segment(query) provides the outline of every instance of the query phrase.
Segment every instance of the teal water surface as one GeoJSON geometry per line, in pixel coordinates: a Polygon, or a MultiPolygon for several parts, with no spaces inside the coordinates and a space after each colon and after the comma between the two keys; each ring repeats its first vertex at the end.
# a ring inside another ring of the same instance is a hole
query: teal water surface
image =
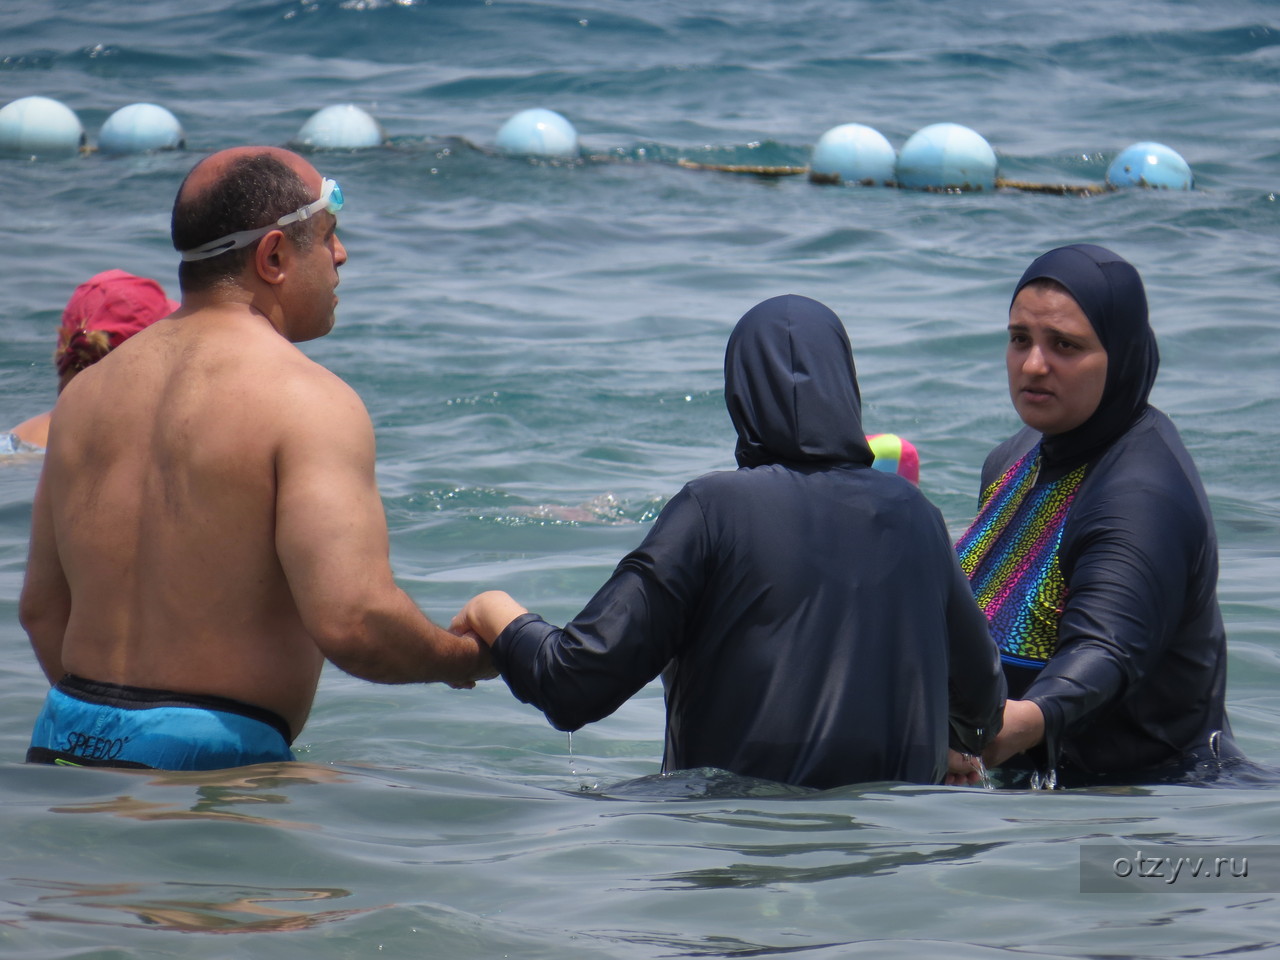
{"type": "MultiPolygon", "coordinates": [[[[243,142],[286,143],[316,108],[354,101],[386,125],[387,148],[313,158],[347,193],[339,327],[303,349],[356,386],[373,417],[395,569],[405,588],[440,622],[477,591],[498,585],[554,621],[573,616],[685,479],[732,465],[733,436],[720,392],[724,341],[735,319],[761,298],[794,291],[825,301],[844,319],[855,349],[869,430],[901,432],[921,450],[923,487],[958,535],[972,516],[984,453],[1015,428],[1001,366],[1003,320],[1013,283],[1033,256],[1063,242],[1101,242],[1135,262],[1146,280],[1163,361],[1153,400],[1176,421],[1205,478],[1222,543],[1221,595],[1231,643],[1229,706],[1240,744],[1265,768],[1280,763],[1280,503],[1274,465],[1279,444],[1280,158],[1274,108],[1280,84],[1280,19],[1270,2],[1002,5],[864,2],[424,0],[217,0],[207,3],[13,0],[0,8],[0,100],[49,95],[76,109],[91,136],[117,106],[151,100],[176,112],[187,131],[187,151],[146,157],[0,160],[6,190],[0,208],[0,428],[53,402],[52,333],[71,288],[113,265],[177,285],[167,214],[179,181],[200,154],[243,142]],[[674,162],[803,164],[820,133],[841,122],[869,123],[899,146],[920,126],[962,122],[988,137],[1010,179],[1097,184],[1117,152],[1137,140],[1163,141],[1189,160],[1195,191],[1067,197],[1011,192],[943,196],[689,171],[674,162]],[[553,165],[495,156],[489,148],[503,119],[533,105],[560,110],[578,126],[588,160],[553,165]]],[[[45,685],[15,616],[38,456],[0,462],[0,958],[44,960],[193,957],[903,957],[1280,955],[1280,893],[1202,886],[1108,895],[1080,893],[1080,850],[1093,843],[1216,844],[1259,856],[1280,840],[1276,787],[1268,782],[1029,793],[875,784],[814,794],[701,774],[660,780],[663,699],[652,684],[612,717],[566,738],[496,682],[472,691],[376,686],[327,671],[295,764],[200,775],[29,768],[20,762],[45,685]]]]}

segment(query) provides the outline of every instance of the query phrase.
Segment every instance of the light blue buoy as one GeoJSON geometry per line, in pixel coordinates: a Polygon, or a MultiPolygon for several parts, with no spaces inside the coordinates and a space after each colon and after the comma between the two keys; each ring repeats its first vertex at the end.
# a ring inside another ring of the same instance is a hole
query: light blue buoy
{"type": "Polygon", "coordinates": [[[1194,185],[1193,174],[1187,162],[1176,152],[1163,144],[1152,142],[1138,142],[1127,147],[1117,156],[1108,169],[1105,181],[1112,187],[1138,186],[1161,189],[1190,190],[1194,185]]]}
{"type": "Polygon", "coordinates": [[[98,147],[101,152],[112,154],[139,153],[158,150],[181,149],[185,147],[185,135],[179,120],[166,108],[152,103],[134,103],[121,108],[112,113],[103,124],[98,134],[98,147]]]}
{"type": "Polygon", "coordinates": [[[849,123],[834,127],[823,134],[813,148],[810,164],[810,178],[816,180],[868,184],[883,184],[894,179],[896,155],[892,146],[883,135],[871,127],[855,123],[849,123]]]}
{"type": "Polygon", "coordinates": [[[69,156],[77,154],[86,141],[84,129],[76,113],[60,102],[46,97],[31,96],[12,101],[0,110],[0,152],[25,156],[69,156]]]}
{"type": "Polygon", "coordinates": [[[995,188],[996,156],[988,141],[971,129],[955,123],[939,123],[924,127],[911,136],[903,146],[898,159],[896,180],[900,186],[917,189],[989,190],[995,188]]]}
{"type": "Polygon", "coordinates": [[[506,121],[498,131],[495,142],[497,149],[508,154],[553,157],[577,157],[579,153],[578,135],[572,124],[561,115],[548,109],[534,108],[519,112],[506,121]]]}
{"type": "Polygon", "coordinates": [[[381,146],[386,140],[385,131],[379,122],[363,109],[353,104],[340,104],[322,108],[310,117],[300,129],[295,139],[297,143],[318,149],[361,149],[381,146]]]}

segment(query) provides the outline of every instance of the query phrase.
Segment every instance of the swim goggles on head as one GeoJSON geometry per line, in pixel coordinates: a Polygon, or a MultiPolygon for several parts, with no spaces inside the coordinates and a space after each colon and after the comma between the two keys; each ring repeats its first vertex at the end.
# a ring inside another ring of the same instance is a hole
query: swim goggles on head
{"type": "Polygon", "coordinates": [[[322,180],[320,196],[317,200],[281,217],[273,223],[263,227],[236,232],[181,252],[181,260],[194,261],[211,258],[232,250],[247,246],[271,231],[299,221],[306,220],[323,210],[335,215],[341,210],[344,201],[341,188],[334,180],[326,178],[322,180]]]}

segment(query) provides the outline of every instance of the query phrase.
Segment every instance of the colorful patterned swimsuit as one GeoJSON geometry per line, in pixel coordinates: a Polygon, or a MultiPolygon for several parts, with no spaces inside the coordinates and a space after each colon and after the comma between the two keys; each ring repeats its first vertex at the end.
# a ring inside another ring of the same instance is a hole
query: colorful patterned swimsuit
{"type": "Polygon", "coordinates": [[[985,490],[978,516],[956,545],[961,565],[970,582],[975,598],[989,620],[990,630],[1005,663],[1039,670],[1057,648],[1059,622],[1069,590],[1059,567],[1058,554],[1067,515],[1087,468],[1084,464],[1054,482],[1036,486],[1040,465],[1039,443],[985,490]]]}

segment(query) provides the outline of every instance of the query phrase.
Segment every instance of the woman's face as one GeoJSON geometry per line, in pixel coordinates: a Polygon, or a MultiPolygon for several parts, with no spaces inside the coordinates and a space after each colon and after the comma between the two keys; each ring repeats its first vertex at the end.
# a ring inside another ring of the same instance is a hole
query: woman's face
{"type": "Polygon", "coordinates": [[[1101,400],[1106,382],[1107,354],[1085,314],[1073,298],[1059,286],[1032,284],[1019,291],[1010,309],[1006,358],[1010,394],[1014,407],[1025,424],[1047,435],[1059,435],[1080,426],[1095,412],[1101,400]]]}

